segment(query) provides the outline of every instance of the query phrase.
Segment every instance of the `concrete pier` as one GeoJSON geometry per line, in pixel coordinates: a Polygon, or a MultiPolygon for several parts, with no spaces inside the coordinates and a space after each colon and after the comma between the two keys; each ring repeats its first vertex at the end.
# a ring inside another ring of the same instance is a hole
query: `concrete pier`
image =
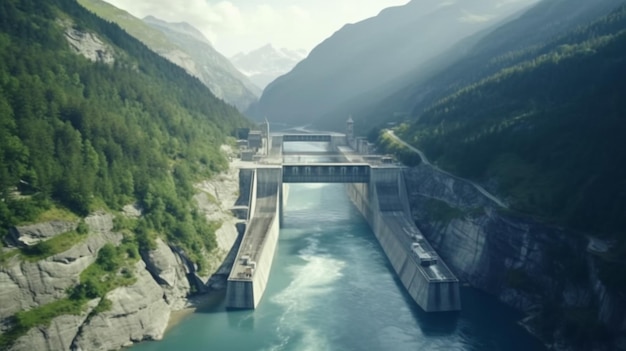
{"type": "Polygon", "coordinates": [[[252,195],[250,201],[250,210],[251,216],[230,274],[227,282],[226,307],[233,309],[255,309],[262,297],[269,278],[272,263],[278,238],[280,209],[281,209],[282,171],[280,167],[265,167],[256,169],[252,178],[252,195]]]}
{"type": "Polygon", "coordinates": [[[369,184],[347,184],[347,188],[350,198],[368,222],[387,257],[408,293],[419,306],[427,312],[452,311],[461,310],[459,282],[423,236],[419,230],[411,220],[401,168],[395,167],[383,168],[372,168],[371,175],[372,179],[369,184]]]}
{"type": "Polygon", "coordinates": [[[227,284],[226,307],[237,309],[254,309],[259,303],[265,291],[278,239],[283,204],[286,200],[287,183],[346,183],[350,198],[368,222],[400,280],[412,298],[424,311],[431,312],[460,310],[461,306],[458,280],[433,249],[413,222],[401,167],[389,165],[376,166],[365,162],[363,157],[345,146],[346,136],[314,135],[272,136],[271,147],[262,165],[240,171],[240,181],[241,203],[237,203],[238,211],[244,211],[247,205],[247,217],[248,223],[227,284]],[[282,163],[282,143],[291,141],[328,142],[332,153],[341,155],[342,163],[282,163]],[[266,165],[276,162],[274,166],[266,165]]]}

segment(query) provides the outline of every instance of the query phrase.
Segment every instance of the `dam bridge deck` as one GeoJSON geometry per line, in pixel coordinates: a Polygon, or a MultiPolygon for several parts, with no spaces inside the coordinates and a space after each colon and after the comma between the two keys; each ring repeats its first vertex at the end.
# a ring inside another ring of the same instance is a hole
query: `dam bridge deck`
{"type": "Polygon", "coordinates": [[[351,200],[356,193],[360,193],[361,206],[357,206],[369,222],[388,258],[411,296],[426,311],[459,310],[461,305],[458,295],[458,280],[437,254],[412,221],[404,188],[402,167],[392,165],[367,163],[363,156],[344,145],[332,144],[343,139],[337,136],[305,135],[286,135],[272,141],[266,152],[265,158],[246,171],[256,174],[252,179],[253,184],[250,188],[250,217],[236,259],[228,279],[226,306],[232,308],[255,308],[266,286],[277,240],[283,203],[283,183],[347,183],[350,188],[351,200]],[[320,142],[332,142],[329,151],[296,152],[290,151],[283,155],[282,143],[291,141],[320,142]],[[314,162],[316,156],[337,159],[341,162],[314,162]],[[302,156],[307,162],[296,162],[302,156]],[[294,161],[284,162],[289,159],[294,161]]]}

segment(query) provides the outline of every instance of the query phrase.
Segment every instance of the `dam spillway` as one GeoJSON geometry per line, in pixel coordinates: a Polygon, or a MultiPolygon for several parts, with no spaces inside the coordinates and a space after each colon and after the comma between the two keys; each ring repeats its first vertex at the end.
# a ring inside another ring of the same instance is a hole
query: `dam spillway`
{"type": "Polygon", "coordinates": [[[298,182],[345,182],[348,196],[367,221],[398,277],[413,300],[426,312],[461,310],[459,281],[429,244],[412,220],[401,167],[365,164],[353,157],[345,157],[350,162],[339,164],[328,164],[320,163],[300,165],[289,164],[270,166],[259,165],[255,168],[245,170],[249,184],[242,184],[242,191],[249,191],[248,224],[227,283],[226,307],[238,309],[255,309],[260,301],[267,285],[278,237],[283,203],[283,183],[298,182]]]}

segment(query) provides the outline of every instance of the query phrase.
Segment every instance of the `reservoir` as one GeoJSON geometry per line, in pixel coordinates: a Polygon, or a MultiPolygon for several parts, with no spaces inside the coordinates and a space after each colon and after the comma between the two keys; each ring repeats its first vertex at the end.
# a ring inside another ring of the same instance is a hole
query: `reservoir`
{"type": "Polygon", "coordinates": [[[453,313],[426,314],[413,302],[397,279],[374,235],[358,211],[349,200],[343,184],[291,184],[278,244],[267,289],[256,310],[226,311],[223,303],[190,315],[168,332],[162,341],[142,343],[132,348],[133,351],[200,350],[279,350],[283,351],[366,350],[544,350],[541,344],[516,323],[522,316],[494,299],[471,288],[462,288],[461,293],[463,311],[453,313]]]}

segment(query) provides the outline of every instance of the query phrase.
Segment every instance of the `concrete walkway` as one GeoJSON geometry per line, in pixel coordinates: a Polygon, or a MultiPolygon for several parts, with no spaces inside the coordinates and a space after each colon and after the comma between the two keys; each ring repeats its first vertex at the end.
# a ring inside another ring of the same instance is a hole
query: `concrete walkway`
{"type": "Polygon", "coordinates": [[[392,130],[385,130],[384,132],[398,142],[415,152],[419,155],[421,159],[423,164],[428,166],[432,168],[438,172],[449,176],[461,181],[465,182],[471,185],[482,194],[491,200],[499,206],[505,208],[509,207],[502,201],[478,184],[470,180],[456,176],[434,165],[430,162],[422,151],[414,147],[398,137],[392,130]]]}

